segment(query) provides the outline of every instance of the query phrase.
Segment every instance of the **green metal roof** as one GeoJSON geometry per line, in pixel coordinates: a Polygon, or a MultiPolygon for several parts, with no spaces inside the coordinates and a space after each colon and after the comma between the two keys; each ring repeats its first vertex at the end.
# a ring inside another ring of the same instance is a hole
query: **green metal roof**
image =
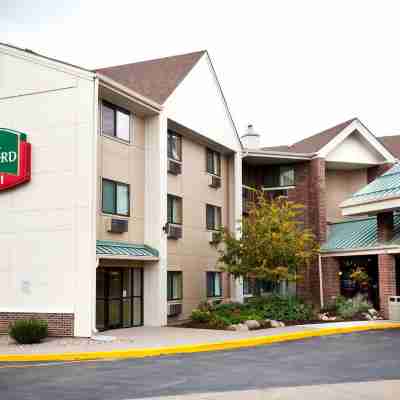
{"type": "Polygon", "coordinates": [[[394,213],[394,237],[390,242],[382,243],[378,242],[377,229],[377,220],[376,216],[371,217],[340,222],[332,224],[331,223],[327,240],[321,247],[321,251],[325,252],[342,251],[349,250],[375,248],[381,246],[389,246],[400,245],[400,213],[394,213]]]}
{"type": "Polygon", "coordinates": [[[374,201],[385,200],[394,197],[400,197],[400,163],[394,165],[391,169],[357,192],[349,199],[343,202],[341,206],[343,207],[347,207],[374,201]]]}
{"type": "Polygon", "coordinates": [[[106,241],[102,241],[98,240],[96,243],[96,252],[97,256],[112,256],[143,257],[158,257],[159,255],[158,251],[146,245],[135,244],[124,242],[106,241]]]}

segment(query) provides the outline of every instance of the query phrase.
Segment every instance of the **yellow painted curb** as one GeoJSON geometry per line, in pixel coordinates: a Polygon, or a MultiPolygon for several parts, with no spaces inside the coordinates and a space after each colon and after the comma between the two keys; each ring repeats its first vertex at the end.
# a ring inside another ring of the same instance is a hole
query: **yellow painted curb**
{"type": "Polygon", "coordinates": [[[170,347],[147,348],[141,349],[126,349],[96,352],[59,353],[41,354],[0,354],[0,362],[21,362],[44,361],[65,361],[105,359],[141,358],[146,357],[184,353],[192,353],[225,350],[256,346],[288,341],[339,334],[365,331],[391,329],[400,329],[400,323],[389,323],[391,322],[345,327],[332,327],[288,333],[283,333],[274,335],[241,339],[231,340],[221,342],[174,346],[170,347]]]}

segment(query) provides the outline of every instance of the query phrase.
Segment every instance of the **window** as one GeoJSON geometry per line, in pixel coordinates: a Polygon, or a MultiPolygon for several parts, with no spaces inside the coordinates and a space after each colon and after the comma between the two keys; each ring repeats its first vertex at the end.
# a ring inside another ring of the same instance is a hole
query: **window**
{"type": "Polygon", "coordinates": [[[269,187],[281,187],[294,186],[295,182],[294,172],[294,168],[289,166],[277,166],[268,168],[267,174],[264,177],[264,186],[268,188],[269,187]]]}
{"type": "Polygon", "coordinates": [[[207,297],[221,297],[222,295],[222,273],[220,272],[208,272],[206,273],[207,283],[207,297]]]}
{"type": "Polygon", "coordinates": [[[254,291],[254,279],[247,278],[243,278],[243,295],[248,296],[249,296],[253,295],[254,291]]]}
{"type": "Polygon", "coordinates": [[[221,207],[214,206],[206,204],[206,228],[209,230],[216,230],[220,228],[222,224],[221,217],[221,207]]]}
{"type": "Polygon", "coordinates": [[[129,189],[129,185],[109,180],[103,178],[102,183],[102,212],[109,214],[114,214],[124,216],[129,216],[130,212],[129,201],[130,196],[129,189]]]}
{"type": "Polygon", "coordinates": [[[181,300],[182,298],[182,272],[180,271],[168,271],[167,274],[167,301],[181,300]]]}
{"type": "Polygon", "coordinates": [[[176,196],[170,195],[168,195],[167,202],[168,200],[167,207],[168,219],[168,223],[173,224],[177,224],[181,225],[182,223],[182,198],[176,196]]]}
{"type": "Polygon", "coordinates": [[[207,172],[214,175],[220,176],[221,174],[221,160],[220,153],[214,151],[209,149],[207,149],[207,172]]]}
{"type": "Polygon", "coordinates": [[[181,136],[172,131],[168,131],[168,158],[177,161],[181,161],[182,159],[182,140],[181,136]]]}
{"type": "Polygon", "coordinates": [[[110,136],[115,137],[128,142],[130,141],[130,114],[129,112],[111,104],[107,102],[102,102],[102,130],[103,134],[110,136]]]}

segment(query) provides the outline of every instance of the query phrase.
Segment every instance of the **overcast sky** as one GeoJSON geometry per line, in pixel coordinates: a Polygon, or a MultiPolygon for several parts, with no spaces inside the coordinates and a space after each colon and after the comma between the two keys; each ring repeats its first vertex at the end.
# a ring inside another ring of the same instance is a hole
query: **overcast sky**
{"type": "Polygon", "coordinates": [[[333,1],[317,0],[272,1],[176,0],[85,1],[71,0],[0,0],[0,41],[26,48],[88,68],[115,65],[205,49],[209,51],[238,129],[242,133],[249,122],[262,134],[262,142],[266,145],[289,144],[355,116],[359,117],[377,136],[400,134],[400,1],[338,0],[333,1]]]}

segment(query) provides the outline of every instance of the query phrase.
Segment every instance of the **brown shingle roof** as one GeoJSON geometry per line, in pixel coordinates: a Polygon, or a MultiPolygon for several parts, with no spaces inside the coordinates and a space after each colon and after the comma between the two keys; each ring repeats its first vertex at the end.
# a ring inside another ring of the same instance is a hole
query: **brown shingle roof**
{"type": "Polygon", "coordinates": [[[400,159],[400,135],[396,135],[392,136],[387,136],[379,137],[378,140],[388,149],[390,153],[392,153],[394,157],[400,159]]]}
{"type": "Polygon", "coordinates": [[[284,152],[303,153],[316,153],[344,129],[354,121],[357,119],[355,118],[344,122],[307,138],[301,141],[297,142],[290,146],[280,146],[266,147],[262,150],[280,151],[284,152]]]}
{"type": "Polygon", "coordinates": [[[160,104],[163,104],[199,60],[207,51],[197,52],[157,59],[116,66],[98,69],[96,71],[124,85],[130,89],[153,100],[160,104]]]}

